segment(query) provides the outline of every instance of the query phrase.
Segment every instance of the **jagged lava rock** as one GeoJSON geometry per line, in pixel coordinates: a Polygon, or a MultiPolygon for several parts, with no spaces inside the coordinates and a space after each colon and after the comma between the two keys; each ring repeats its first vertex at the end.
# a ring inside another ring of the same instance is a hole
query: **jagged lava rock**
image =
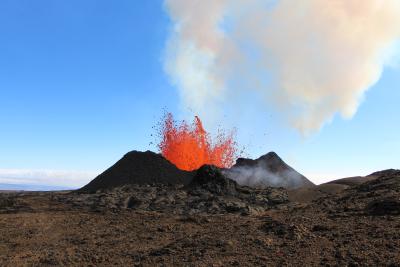
{"type": "MultiPolygon", "coordinates": [[[[130,179],[130,185],[125,181],[124,185],[116,186],[115,181],[107,187],[103,188],[112,176],[108,174],[104,176],[100,175],[97,179],[97,184],[101,182],[101,186],[92,186],[88,189],[69,194],[56,197],[61,202],[68,203],[75,208],[91,211],[102,212],[110,210],[115,212],[122,209],[149,211],[154,211],[178,214],[212,214],[235,213],[246,215],[251,215],[260,214],[274,207],[288,202],[287,191],[283,188],[252,188],[245,186],[240,186],[234,181],[224,176],[219,168],[211,165],[205,165],[196,171],[190,183],[185,186],[166,184],[165,181],[157,183],[145,184],[140,184],[135,180],[130,179]]],[[[117,179],[119,184],[121,179],[117,179]]]]}
{"type": "Polygon", "coordinates": [[[204,189],[210,192],[221,195],[232,195],[236,194],[237,183],[234,181],[228,178],[223,175],[219,168],[211,165],[205,165],[198,169],[194,177],[188,187],[188,188],[192,189],[199,188],[204,189]]]}
{"type": "Polygon", "coordinates": [[[167,160],[162,155],[149,151],[144,152],[132,151],[128,153],[120,160],[85,186],[78,191],[84,192],[96,192],[97,190],[101,190],[113,188],[125,185],[134,184],[140,185],[147,184],[168,184],[172,185],[181,184],[185,185],[189,184],[194,174],[191,172],[184,171],[179,169],[173,164],[167,160]]]}
{"type": "Polygon", "coordinates": [[[322,200],[317,204],[330,210],[330,212],[335,212],[341,214],[346,213],[350,214],[379,216],[382,215],[400,215],[400,170],[391,169],[374,173],[365,177],[366,182],[360,184],[356,184],[334,194],[330,194],[330,197],[325,196],[320,198],[322,200]],[[373,180],[369,179],[373,176],[373,180]]]}

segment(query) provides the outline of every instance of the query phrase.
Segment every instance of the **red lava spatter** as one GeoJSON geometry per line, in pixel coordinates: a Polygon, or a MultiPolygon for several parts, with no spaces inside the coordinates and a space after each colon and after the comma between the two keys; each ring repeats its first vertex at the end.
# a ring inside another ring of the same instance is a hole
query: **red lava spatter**
{"type": "Polygon", "coordinates": [[[174,164],[180,169],[190,171],[197,169],[205,164],[214,165],[221,168],[230,168],[238,157],[237,143],[234,139],[234,131],[226,135],[222,130],[213,141],[209,133],[205,130],[199,117],[195,116],[193,123],[189,125],[185,120],[180,123],[175,122],[172,113],[167,113],[163,120],[160,130],[160,134],[161,140],[158,146],[161,153],[164,157],[174,164]]]}

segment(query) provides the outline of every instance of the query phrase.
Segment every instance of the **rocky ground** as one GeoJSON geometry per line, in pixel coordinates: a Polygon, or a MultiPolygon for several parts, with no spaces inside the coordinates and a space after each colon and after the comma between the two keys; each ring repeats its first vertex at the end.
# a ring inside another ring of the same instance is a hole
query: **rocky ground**
{"type": "Polygon", "coordinates": [[[282,188],[272,188],[256,189],[239,185],[223,176],[217,169],[210,167],[200,169],[189,185],[128,185],[95,192],[0,192],[0,266],[109,266],[113,265],[128,266],[330,266],[400,266],[400,171],[390,170],[377,173],[361,182],[339,187],[320,187],[287,191],[282,188]]]}

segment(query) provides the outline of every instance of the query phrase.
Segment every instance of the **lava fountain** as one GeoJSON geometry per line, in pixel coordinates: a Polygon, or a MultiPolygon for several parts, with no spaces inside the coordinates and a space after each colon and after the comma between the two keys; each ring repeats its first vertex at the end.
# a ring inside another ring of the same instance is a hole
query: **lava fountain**
{"type": "Polygon", "coordinates": [[[217,137],[213,138],[205,130],[199,117],[195,116],[193,123],[189,124],[185,121],[178,123],[175,121],[171,113],[167,113],[164,117],[159,129],[160,141],[158,147],[162,155],[180,169],[190,171],[197,169],[205,164],[214,165],[221,168],[230,168],[238,157],[237,143],[234,139],[235,135],[233,131],[228,134],[219,129],[217,137]]]}

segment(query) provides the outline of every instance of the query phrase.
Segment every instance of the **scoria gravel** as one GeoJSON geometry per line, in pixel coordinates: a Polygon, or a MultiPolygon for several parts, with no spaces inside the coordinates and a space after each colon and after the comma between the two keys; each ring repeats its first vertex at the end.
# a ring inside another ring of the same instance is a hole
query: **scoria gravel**
{"type": "MultiPolygon", "coordinates": [[[[0,266],[245,266],[400,266],[400,171],[391,170],[375,174],[375,178],[366,182],[347,187],[340,191],[325,193],[317,188],[319,197],[310,201],[290,200],[291,193],[282,188],[255,189],[239,186],[212,167],[206,165],[188,185],[129,185],[91,193],[83,192],[12,192],[0,194],[0,266]]],[[[297,191],[296,199],[301,199],[297,191]]]]}

